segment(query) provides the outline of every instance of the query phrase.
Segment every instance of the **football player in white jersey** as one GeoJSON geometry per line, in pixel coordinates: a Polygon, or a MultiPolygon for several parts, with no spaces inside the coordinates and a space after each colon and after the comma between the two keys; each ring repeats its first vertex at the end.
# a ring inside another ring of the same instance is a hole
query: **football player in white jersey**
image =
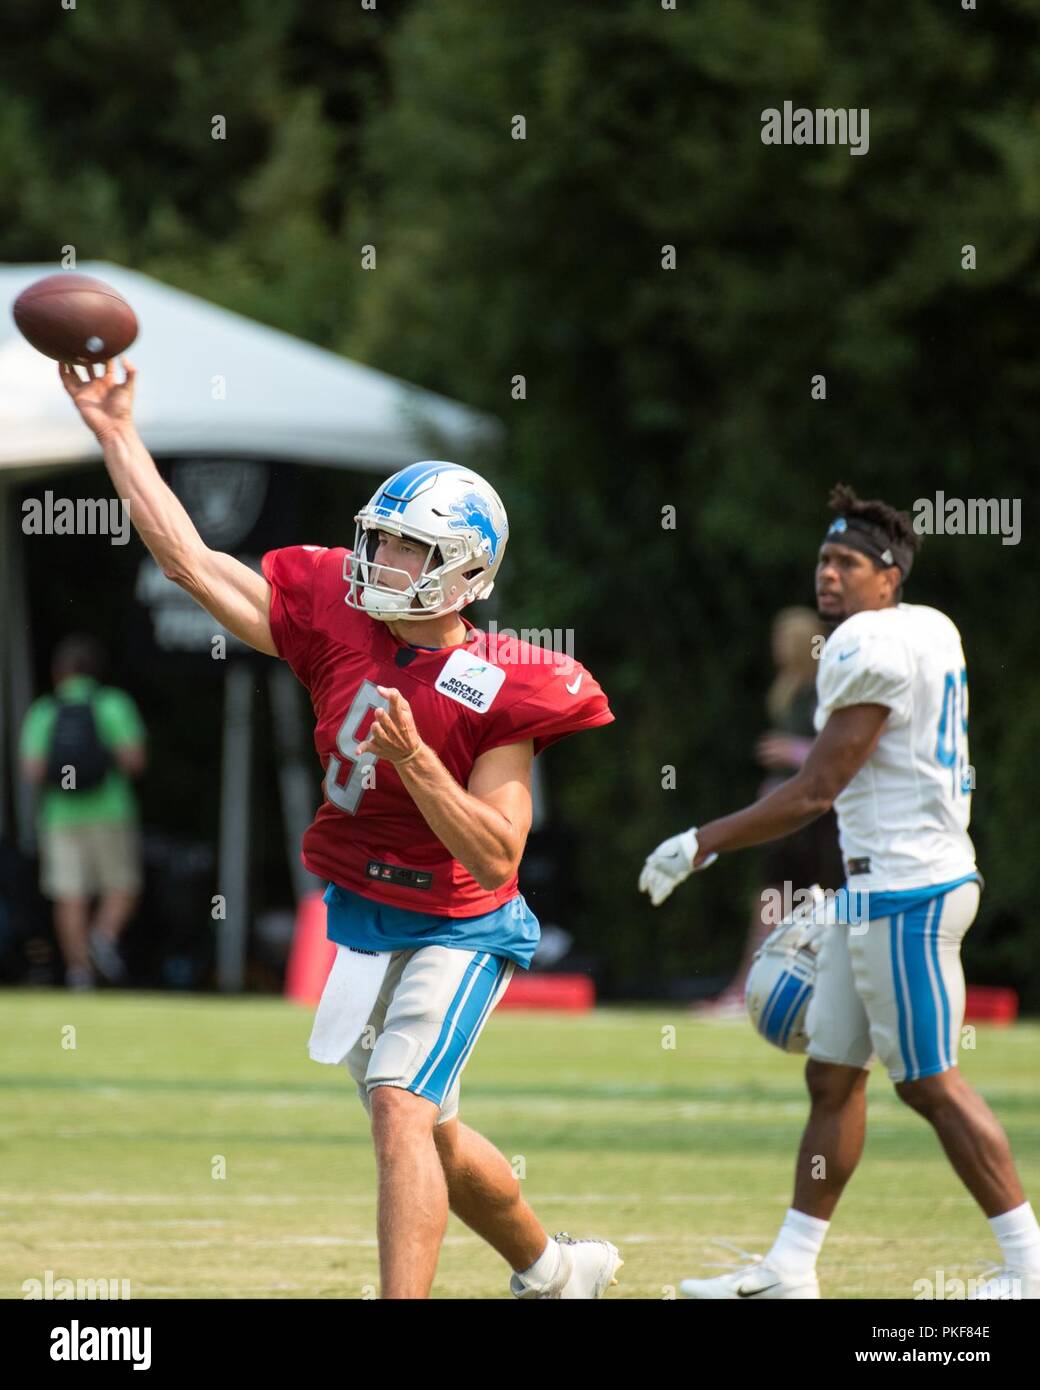
{"type": "Polygon", "coordinates": [[[773,1247],[759,1263],[717,1278],[684,1280],[682,1293],[693,1298],[819,1298],[815,1265],[835,1207],[863,1152],[867,1077],[875,1056],[883,1062],[901,1100],[931,1123],[953,1168],[982,1209],[1001,1248],[1003,1268],[977,1286],[976,1297],[1040,1297],[1040,1227],[1020,1183],[1004,1131],[983,1099],[964,1080],[956,1064],[965,997],[959,945],[976,915],[981,888],[968,829],[973,774],[967,758],[968,686],[961,640],[953,622],[934,608],[902,602],[903,586],[920,542],[907,514],[839,485],[830,497],[836,515],[819,550],[815,586],[820,616],[838,622],[824,648],[818,673],[817,737],[802,769],[773,793],[751,806],[668,839],[648,857],[639,882],[656,907],[691,873],[707,867],[718,854],[767,842],[793,832],[835,806],[850,898],[846,924],[825,928],[808,1016],[807,1083],[812,1107],[797,1159],[793,1200],[773,1247]]]}

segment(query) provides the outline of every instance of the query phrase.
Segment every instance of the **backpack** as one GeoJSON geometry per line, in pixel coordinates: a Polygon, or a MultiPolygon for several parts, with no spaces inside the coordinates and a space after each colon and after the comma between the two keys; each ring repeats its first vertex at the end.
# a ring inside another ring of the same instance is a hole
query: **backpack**
{"type": "Polygon", "coordinates": [[[91,701],[71,702],[56,697],[57,712],[47,755],[45,781],[48,786],[65,790],[86,791],[96,788],[104,781],[113,762],[111,752],[100,739],[91,701]],[[75,788],[63,788],[63,769],[71,766],[75,773],[75,788]]]}

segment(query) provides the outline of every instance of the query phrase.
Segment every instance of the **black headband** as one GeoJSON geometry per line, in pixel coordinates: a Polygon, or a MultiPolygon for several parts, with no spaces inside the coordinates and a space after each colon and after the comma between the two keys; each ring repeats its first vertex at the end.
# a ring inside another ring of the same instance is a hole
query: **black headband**
{"type": "Polygon", "coordinates": [[[907,542],[892,539],[880,526],[860,518],[839,516],[831,523],[823,542],[832,541],[865,554],[880,565],[899,567],[902,581],[908,577],[913,563],[913,549],[907,542]]]}

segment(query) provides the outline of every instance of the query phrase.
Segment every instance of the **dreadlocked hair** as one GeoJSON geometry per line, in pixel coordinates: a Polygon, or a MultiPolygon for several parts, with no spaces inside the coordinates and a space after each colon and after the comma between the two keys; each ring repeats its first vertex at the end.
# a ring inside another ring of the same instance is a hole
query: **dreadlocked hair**
{"type": "Polygon", "coordinates": [[[914,529],[908,512],[898,510],[889,504],[877,499],[860,499],[852,487],[839,483],[832,489],[828,501],[829,509],[840,516],[864,520],[882,528],[890,540],[908,545],[915,554],[920,549],[921,537],[914,529]]]}
{"type": "MultiPolygon", "coordinates": [[[[914,529],[908,513],[897,509],[878,499],[860,499],[853,488],[840,482],[832,489],[828,501],[829,509],[841,517],[860,519],[880,527],[890,541],[897,541],[909,546],[913,555],[920,549],[921,537],[914,529]]],[[[894,594],[897,602],[902,601],[903,585],[901,581],[894,594]]]]}

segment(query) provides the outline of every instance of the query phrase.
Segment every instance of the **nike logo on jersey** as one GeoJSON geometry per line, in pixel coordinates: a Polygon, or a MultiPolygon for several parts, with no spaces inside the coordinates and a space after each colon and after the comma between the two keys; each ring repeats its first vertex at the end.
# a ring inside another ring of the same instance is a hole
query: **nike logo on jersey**
{"type": "Polygon", "coordinates": [[[860,649],[858,646],[856,648],[840,653],[838,658],[839,662],[842,662],[858,653],[860,649]]]}
{"type": "Polygon", "coordinates": [[[577,694],[583,680],[584,672],[580,672],[573,684],[568,683],[566,686],[567,691],[573,695],[577,694]]]}

